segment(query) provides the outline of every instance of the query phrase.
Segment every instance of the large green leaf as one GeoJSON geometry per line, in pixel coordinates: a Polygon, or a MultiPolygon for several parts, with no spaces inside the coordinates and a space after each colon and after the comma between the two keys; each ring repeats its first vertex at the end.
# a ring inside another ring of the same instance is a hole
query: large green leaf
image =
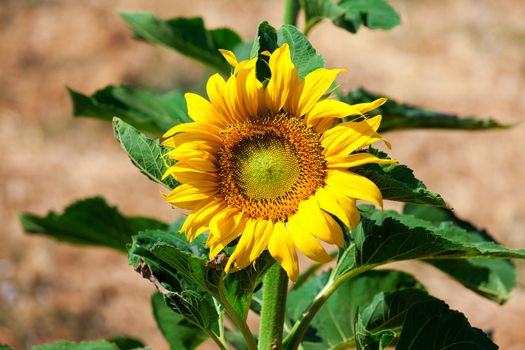
{"type": "Polygon", "coordinates": [[[175,91],[161,94],[145,89],[127,86],[108,86],[103,89],[96,91],[92,96],[87,96],[71,89],[68,89],[73,105],[73,112],[75,116],[81,116],[110,121],[115,117],[119,118],[141,130],[161,134],[173,126],[182,123],[191,121],[187,113],[186,103],[182,93],[175,91]]]}
{"type": "Polygon", "coordinates": [[[171,350],[188,350],[197,348],[200,344],[208,338],[208,335],[201,329],[190,323],[181,315],[177,313],[167,306],[163,296],[159,293],[155,293],[151,299],[153,314],[160,330],[169,344],[171,350]]]}
{"type": "Polygon", "coordinates": [[[163,20],[150,13],[123,13],[122,17],[131,27],[135,36],[141,39],[149,42],[166,46],[177,51],[182,54],[197,60],[226,74],[230,73],[230,67],[222,56],[218,50],[221,49],[234,50],[242,41],[238,34],[229,29],[223,28],[208,30],[205,28],[203,20],[199,17],[193,18],[175,18],[163,20]]]}
{"type": "MultiPolygon", "coordinates": [[[[502,304],[508,300],[511,291],[514,287],[516,283],[516,273],[514,264],[510,260],[502,259],[462,259],[460,260],[426,260],[426,262],[445,272],[468,288],[481,295],[502,304]]],[[[432,223],[426,227],[443,225],[444,222],[466,231],[470,234],[472,239],[481,241],[496,242],[485,230],[480,230],[469,223],[456,217],[454,213],[449,209],[407,204],[403,211],[406,214],[410,214],[418,218],[426,220],[432,223]]]]}
{"type": "Polygon", "coordinates": [[[259,61],[257,65],[257,76],[261,81],[270,77],[270,71],[267,66],[268,57],[260,53],[267,51],[271,52],[285,43],[289,45],[292,60],[297,70],[300,77],[302,78],[312,71],[319,68],[324,67],[324,59],[316,51],[305,36],[294,26],[290,25],[284,25],[277,30],[270,25],[265,21],[260,24],[257,31],[257,36],[252,48],[252,57],[259,56],[259,61]]]}
{"type": "Polygon", "coordinates": [[[0,350],[13,350],[9,345],[5,344],[0,344],[0,350]]]}
{"type": "Polygon", "coordinates": [[[334,0],[302,0],[301,2],[305,13],[306,33],[316,24],[323,19],[329,19],[336,25],[352,33],[356,33],[363,24],[370,29],[379,29],[388,30],[400,24],[400,20],[399,16],[386,0],[344,0],[337,2],[334,0]]]}
{"type": "MultiPolygon", "coordinates": [[[[356,321],[357,313],[371,303],[375,295],[379,293],[407,288],[423,288],[411,275],[399,271],[387,270],[377,270],[364,273],[345,283],[337,289],[319,311],[311,324],[313,328],[307,336],[303,344],[304,350],[330,349],[338,345],[354,342],[354,331],[352,326],[356,321]]],[[[301,287],[289,293],[287,307],[287,315],[293,320],[298,319],[301,314],[307,310],[315,295],[321,290],[328,280],[328,273],[323,273],[312,278],[301,287]]]]}
{"type": "MultiPolygon", "coordinates": [[[[468,321],[462,313],[452,310],[444,302],[429,295],[425,292],[418,289],[407,289],[380,293],[374,299],[360,314],[360,321],[366,331],[356,333],[357,344],[369,339],[368,334],[376,334],[390,331],[391,335],[395,334],[399,339],[396,349],[401,350],[432,349],[497,349],[496,345],[479,329],[471,327],[468,321]]],[[[363,349],[370,349],[370,347],[363,347],[363,349]]]]}
{"type": "MultiPolygon", "coordinates": [[[[422,128],[432,128],[451,129],[474,130],[501,128],[509,127],[491,119],[460,118],[456,115],[436,112],[410,105],[397,102],[394,99],[389,101],[369,114],[372,116],[380,113],[383,117],[379,130],[381,132],[409,129],[422,128]]],[[[379,94],[372,93],[362,88],[358,88],[344,96],[339,96],[342,101],[352,104],[356,103],[369,102],[384,96],[379,94]]]]}
{"type": "Polygon", "coordinates": [[[167,162],[170,160],[162,156],[169,150],[161,145],[158,139],[151,139],[129,124],[118,118],[114,118],[113,123],[114,135],[128,155],[133,164],[144,174],[152,180],[170,189],[174,188],[179,184],[170,176],[162,180],[162,175],[168,169],[167,162]]]}
{"type": "Polygon", "coordinates": [[[59,240],[72,243],[107,247],[126,252],[126,245],[131,242],[131,236],[145,229],[163,229],[168,226],[164,223],[147,217],[134,217],[126,218],[114,207],[109,206],[100,196],[75,202],[67,207],[61,215],[51,211],[45,216],[39,216],[28,213],[19,214],[19,218],[23,228],[28,233],[44,234],[59,240]]]}
{"type": "Polygon", "coordinates": [[[121,350],[129,350],[144,349],[144,345],[141,341],[134,338],[122,336],[116,336],[118,337],[113,337],[109,339],[107,339],[107,341],[114,344],[121,350]]]}
{"type": "MultiPolygon", "coordinates": [[[[367,177],[377,185],[385,199],[404,202],[437,206],[446,206],[445,202],[440,195],[427,189],[424,183],[415,177],[412,170],[405,165],[399,164],[367,164],[358,167],[352,168],[351,171],[367,177]]],[[[380,158],[385,159],[390,158],[384,153],[372,148],[365,150],[375,155],[380,158]]]]}

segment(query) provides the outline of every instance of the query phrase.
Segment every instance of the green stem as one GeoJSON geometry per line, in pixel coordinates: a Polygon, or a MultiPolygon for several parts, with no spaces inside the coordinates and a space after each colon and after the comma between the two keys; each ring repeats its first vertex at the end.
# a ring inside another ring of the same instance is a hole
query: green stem
{"type": "Polygon", "coordinates": [[[327,283],[317,295],[308,310],[302,314],[300,319],[296,321],[289,334],[283,344],[283,349],[293,350],[298,348],[313,318],[331,295],[344,283],[356,276],[375,267],[377,265],[365,265],[367,266],[362,266],[349,271],[336,279],[331,276],[327,283]]]}
{"type": "Polygon", "coordinates": [[[229,318],[236,327],[241,333],[245,339],[248,350],[257,350],[257,345],[255,341],[254,337],[246,322],[240,318],[236,312],[228,303],[224,303],[225,310],[229,318]]]}
{"type": "Polygon", "coordinates": [[[296,25],[299,9],[300,9],[299,0],[285,0],[284,17],[284,24],[287,24],[296,25]]]}
{"type": "Polygon", "coordinates": [[[263,295],[259,337],[259,350],[281,349],[282,341],[288,284],[288,278],[286,273],[279,264],[274,264],[268,271],[264,277],[263,282],[263,295]]]}

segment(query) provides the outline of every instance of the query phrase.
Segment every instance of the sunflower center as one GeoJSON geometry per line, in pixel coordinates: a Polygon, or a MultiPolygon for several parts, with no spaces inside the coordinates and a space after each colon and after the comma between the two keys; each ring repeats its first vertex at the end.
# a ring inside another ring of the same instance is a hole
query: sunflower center
{"type": "Polygon", "coordinates": [[[233,162],[234,168],[236,172],[236,182],[239,189],[242,192],[248,197],[256,200],[273,199],[284,195],[291,190],[293,186],[297,181],[300,174],[299,160],[294,153],[294,147],[284,139],[271,134],[267,134],[251,138],[246,138],[237,144],[234,148],[233,152],[235,155],[233,162]]]}
{"type": "Polygon", "coordinates": [[[326,169],[319,140],[320,136],[304,124],[303,120],[285,113],[275,115],[263,114],[246,122],[234,124],[222,132],[223,146],[219,152],[219,174],[221,191],[229,205],[239,208],[253,218],[277,221],[284,221],[296,212],[300,201],[307,199],[320,187],[324,185],[326,169]]]}

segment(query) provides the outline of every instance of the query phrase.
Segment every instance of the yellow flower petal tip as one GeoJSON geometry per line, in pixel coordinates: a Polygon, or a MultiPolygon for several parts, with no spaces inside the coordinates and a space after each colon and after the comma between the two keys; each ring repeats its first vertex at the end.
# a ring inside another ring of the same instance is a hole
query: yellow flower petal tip
{"type": "Polygon", "coordinates": [[[339,73],[345,73],[344,69],[318,69],[300,78],[291,57],[288,45],[284,44],[272,53],[263,52],[269,59],[271,77],[265,86],[256,79],[256,59],[239,61],[231,51],[219,50],[227,62],[235,68],[233,74],[226,80],[217,75],[210,77],[207,86],[208,99],[192,93],[185,94],[189,116],[195,121],[174,127],[164,134],[163,145],[172,149],[166,156],[173,161],[162,177],[173,176],[182,184],[167,195],[162,194],[167,201],[190,211],[182,230],[190,241],[209,231],[207,245],[210,250],[210,259],[214,259],[227,246],[236,241],[236,245],[224,268],[229,273],[250,267],[266,248],[294,282],[300,274],[297,250],[312,260],[324,262],[332,259],[320,242],[336,246],[344,246],[343,231],[334,217],[349,228],[360,222],[355,200],[370,201],[382,207],[382,196],[376,185],[365,177],[349,172],[348,168],[367,163],[394,163],[396,160],[381,160],[370,154],[353,152],[383,139],[377,132],[381,118],[375,117],[359,122],[348,122],[332,125],[334,119],[363,114],[385,103],[387,99],[379,99],[370,103],[351,105],[325,97],[339,73]]]}

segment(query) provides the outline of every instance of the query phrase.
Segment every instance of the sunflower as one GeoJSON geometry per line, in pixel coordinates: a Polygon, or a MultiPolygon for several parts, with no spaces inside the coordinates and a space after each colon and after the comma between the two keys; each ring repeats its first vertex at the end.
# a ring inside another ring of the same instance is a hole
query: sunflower
{"type": "Polygon", "coordinates": [[[376,185],[367,178],[348,171],[349,168],[368,163],[391,163],[395,161],[380,159],[364,151],[351,153],[382,139],[377,132],[382,116],[367,118],[365,113],[383,104],[387,99],[379,99],[370,103],[351,105],[324,97],[341,69],[316,69],[301,79],[292,61],[288,45],[284,44],[272,53],[266,52],[272,77],[263,83],[256,78],[256,58],[239,62],[231,51],[221,50],[222,54],[233,67],[233,72],[226,81],[218,73],[209,78],[206,88],[208,99],[192,93],[185,94],[189,115],[193,121],[173,127],[164,136],[163,145],[173,149],[165,155],[177,162],[164,173],[164,177],[172,176],[181,184],[165,197],[168,202],[178,207],[190,210],[182,229],[190,241],[209,230],[207,244],[211,260],[234,240],[239,239],[225,267],[226,273],[245,268],[255,261],[265,249],[279,262],[292,281],[296,281],[299,271],[297,250],[312,260],[325,263],[331,259],[320,241],[342,247],[344,243],[343,225],[350,229],[359,223],[360,218],[355,199],[366,200],[382,207],[382,196],[376,185]],[[355,115],[359,121],[335,123],[336,119],[355,115]]]}

